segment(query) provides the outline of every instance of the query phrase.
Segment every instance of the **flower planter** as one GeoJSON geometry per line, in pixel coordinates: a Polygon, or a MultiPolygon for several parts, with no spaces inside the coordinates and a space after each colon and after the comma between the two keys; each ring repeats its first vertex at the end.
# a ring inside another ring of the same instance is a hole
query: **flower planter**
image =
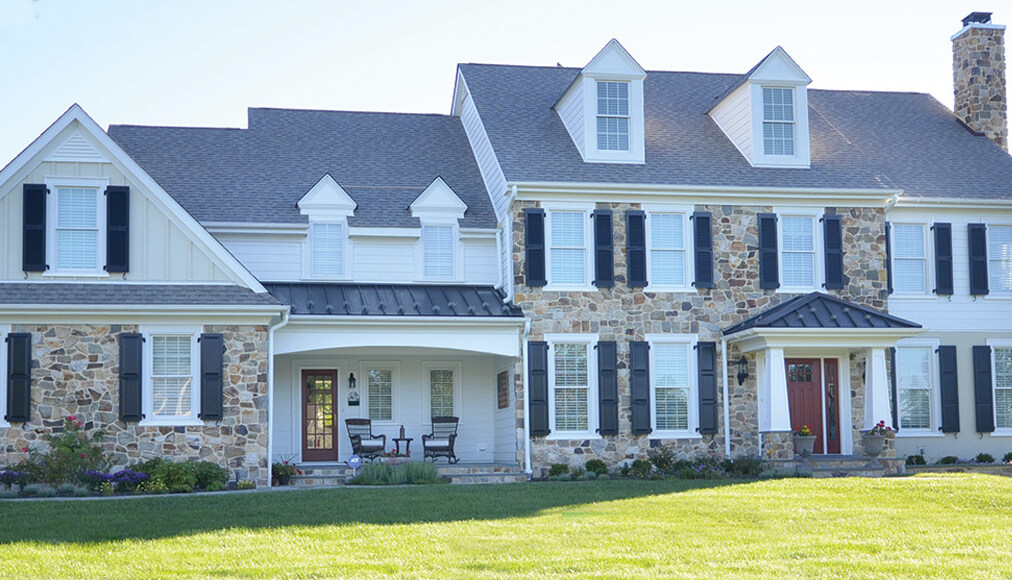
{"type": "Polygon", "coordinates": [[[394,466],[409,462],[411,458],[405,457],[380,457],[379,459],[381,463],[389,464],[394,466]]]}
{"type": "Polygon", "coordinates": [[[816,436],[814,435],[805,436],[801,435],[794,435],[793,437],[796,453],[804,459],[806,459],[813,453],[816,436]]]}
{"type": "Polygon", "coordinates": [[[276,478],[278,486],[286,486],[290,485],[292,475],[281,475],[276,478]]]}
{"type": "Polygon", "coordinates": [[[862,442],[865,455],[871,458],[869,462],[866,466],[868,468],[881,468],[884,466],[877,460],[883,451],[886,438],[885,434],[873,434],[867,433],[862,436],[862,442]]]}

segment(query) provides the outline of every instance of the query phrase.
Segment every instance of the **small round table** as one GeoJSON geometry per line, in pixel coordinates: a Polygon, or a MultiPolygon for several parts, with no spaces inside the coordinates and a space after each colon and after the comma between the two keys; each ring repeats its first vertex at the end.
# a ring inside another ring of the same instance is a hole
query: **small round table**
{"type": "Polygon", "coordinates": [[[394,438],[393,441],[395,444],[395,452],[399,455],[409,455],[410,451],[410,445],[414,438],[394,438]],[[402,453],[401,446],[402,441],[404,444],[404,449],[402,453]]]}

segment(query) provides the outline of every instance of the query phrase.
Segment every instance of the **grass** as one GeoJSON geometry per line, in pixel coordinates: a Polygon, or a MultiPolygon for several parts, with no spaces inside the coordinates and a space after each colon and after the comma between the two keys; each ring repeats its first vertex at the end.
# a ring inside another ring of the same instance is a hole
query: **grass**
{"type": "Polygon", "coordinates": [[[1012,555],[1012,479],[982,475],[933,475],[907,478],[818,480],[794,479],[745,483],[666,481],[606,481],[485,486],[437,486],[338,489],[263,493],[149,497],[113,500],[0,502],[0,577],[159,577],[439,577],[568,576],[720,578],[731,577],[1008,577],[1012,555]]]}

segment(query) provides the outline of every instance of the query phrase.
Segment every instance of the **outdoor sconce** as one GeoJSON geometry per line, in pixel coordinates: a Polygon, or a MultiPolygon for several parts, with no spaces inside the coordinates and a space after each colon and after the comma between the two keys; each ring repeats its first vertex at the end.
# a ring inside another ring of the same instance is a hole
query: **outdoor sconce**
{"type": "Polygon", "coordinates": [[[351,389],[355,389],[357,385],[357,382],[355,377],[353,373],[350,373],[348,379],[348,387],[351,389]]]}
{"type": "Polygon", "coordinates": [[[739,386],[741,386],[749,376],[748,369],[748,359],[743,355],[739,361],[737,362],[739,369],[736,376],[739,386]]]}
{"type": "Polygon", "coordinates": [[[347,398],[347,402],[348,406],[360,406],[360,397],[356,389],[357,384],[356,379],[353,373],[350,373],[348,379],[348,384],[350,391],[347,398]]]}

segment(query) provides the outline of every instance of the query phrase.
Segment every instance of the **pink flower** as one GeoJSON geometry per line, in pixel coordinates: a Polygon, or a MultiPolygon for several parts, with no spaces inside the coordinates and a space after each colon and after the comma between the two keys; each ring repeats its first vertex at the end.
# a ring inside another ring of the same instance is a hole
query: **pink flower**
{"type": "Polygon", "coordinates": [[[27,453],[29,450],[30,449],[26,446],[21,448],[21,451],[27,453]]]}
{"type": "Polygon", "coordinates": [[[82,428],[82,422],[78,421],[76,422],[76,426],[80,428],[81,426],[82,428]]]}
{"type": "Polygon", "coordinates": [[[83,453],[81,454],[80,455],[81,458],[85,458],[86,456],[87,455],[83,453]]]}
{"type": "Polygon", "coordinates": [[[75,415],[71,415],[67,417],[67,420],[72,421],[72,422],[77,420],[76,416],[75,415]]]}

